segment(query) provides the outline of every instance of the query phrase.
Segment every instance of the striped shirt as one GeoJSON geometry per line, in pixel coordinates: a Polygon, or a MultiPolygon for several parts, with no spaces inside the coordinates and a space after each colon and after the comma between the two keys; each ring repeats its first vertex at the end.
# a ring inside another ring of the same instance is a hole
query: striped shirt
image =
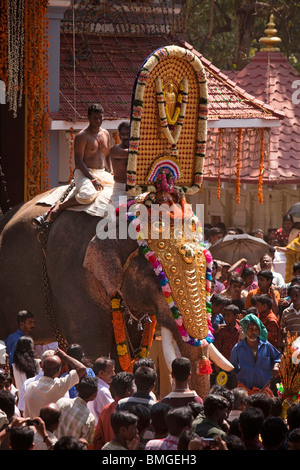
{"type": "Polygon", "coordinates": [[[58,439],[63,436],[72,436],[77,439],[84,438],[89,444],[93,444],[95,424],[95,419],[93,415],[89,410],[85,401],[79,397],[73,398],[75,399],[63,397],[57,401],[57,405],[61,408],[61,414],[58,429],[54,432],[58,439]]]}
{"type": "Polygon", "coordinates": [[[145,446],[145,450],[177,450],[178,448],[179,437],[175,436],[169,435],[162,439],[153,439],[148,441],[145,446]]]}
{"type": "Polygon", "coordinates": [[[288,333],[289,331],[292,335],[300,332],[300,310],[297,311],[294,307],[293,303],[291,303],[290,306],[285,309],[282,314],[281,323],[281,329],[285,328],[288,333]]]}

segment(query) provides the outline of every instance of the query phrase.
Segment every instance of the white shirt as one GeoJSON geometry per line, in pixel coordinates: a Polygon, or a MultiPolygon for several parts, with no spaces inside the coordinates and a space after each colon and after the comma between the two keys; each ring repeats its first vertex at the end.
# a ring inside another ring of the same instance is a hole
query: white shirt
{"type": "Polygon", "coordinates": [[[79,382],[79,377],[75,369],[72,369],[66,376],[54,379],[50,377],[42,376],[39,379],[28,384],[25,393],[25,412],[23,416],[33,418],[39,416],[40,409],[47,404],[52,403],[56,403],[58,399],[62,398],[69,389],[79,382]]]}
{"type": "Polygon", "coordinates": [[[18,402],[18,407],[20,411],[24,411],[25,409],[25,403],[24,399],[25,391],[27,387],[28,384],[39,379],[44,373],[43,374],[43,370],[40,370],[38,374],[36,376],[26,379],[21,389],[18,402]]]}
{"type": "Polygon", "coordinates": [[[98,420],[100,413],[104,407],[108,404],[112,403],[114,401],[112,397],[109,389],[109,385],[104,381],[101,379],[97,377],[98,383],[98,390],[96,398],[92,401],[88,402],[87,406],[88,406],[89,409],[93,414],[95,418],[95,425],[97,425],[98,420]]]}
{"type": "MultiPolygon", "coordinates": [[[[42,437],[35,431],[34,436],[34,445],[33,450],[48,450],[47,444],[44,442],[42,437]]],[[[51,440],[53,445],[57,442],[58,439],[57,438],[53,433],[48,430],[47,429],[47,434],[51,440]]]]}

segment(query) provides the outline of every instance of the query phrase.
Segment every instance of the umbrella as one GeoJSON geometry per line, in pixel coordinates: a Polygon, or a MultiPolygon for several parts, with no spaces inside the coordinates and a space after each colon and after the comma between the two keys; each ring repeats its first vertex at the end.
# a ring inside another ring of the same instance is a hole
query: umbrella
{"type": "Polygon", "coordinates": [[[300,202],[297,202],[288,210],[287,215],[292,215],[293,217],[300,218],[300,202]]]}
{"type": "Polygon", "coordinates": [[[244,257],[248,264],[253,266],[259,262],[261,257],[267,254],[270,255],[269,246],[264,240],[245,234],[239,234],[235,235],[227,235],[209,247],[209,250],[213,258],[232,265],[244,257]]]}

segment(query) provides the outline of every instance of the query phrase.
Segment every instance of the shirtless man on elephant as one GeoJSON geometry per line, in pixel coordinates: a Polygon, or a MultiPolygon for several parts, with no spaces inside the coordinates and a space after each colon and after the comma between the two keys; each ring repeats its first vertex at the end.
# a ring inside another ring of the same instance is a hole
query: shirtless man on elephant
{"type": "Polygon", "coordinates": [[[76,190],[76,194],[62,202],[57,202],[50,211],[49,217],[52,222],[63,210],[69,207],[76,206],[80,204],[91,204],[97,197],[104,188],[112,188],[114,183],[113,177],[111,173],[111,165],[109,156],[111,145],[109,132],[101,127],[104,111],[101,105],[97,104],[91,104],[88,109],[89,126],[80,131],[76,136],[74,140],[74,151],[75,163],[74,178],[76,190]]]}

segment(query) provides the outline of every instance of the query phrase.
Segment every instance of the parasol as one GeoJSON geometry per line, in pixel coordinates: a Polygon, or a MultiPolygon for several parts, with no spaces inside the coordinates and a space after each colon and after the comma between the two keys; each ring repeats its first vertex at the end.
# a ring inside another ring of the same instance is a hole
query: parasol
{"type": "Polygon", "coordinates": [[[263,240],[247,234],[239,234],[235,235],[227,235],[212,245],[209,250],[213,258],[227,263],[232,265],[244,257],[249,265],[256,265],[260,260],[260,258],[266,254],[270,254],[269,245],[263,240]]]}
{"type": "Polygon", "coordinates": [[[298,202],[291,206],[286,215],[290,215],[297,218],[300,218],[300,202],[298,202]]]}

